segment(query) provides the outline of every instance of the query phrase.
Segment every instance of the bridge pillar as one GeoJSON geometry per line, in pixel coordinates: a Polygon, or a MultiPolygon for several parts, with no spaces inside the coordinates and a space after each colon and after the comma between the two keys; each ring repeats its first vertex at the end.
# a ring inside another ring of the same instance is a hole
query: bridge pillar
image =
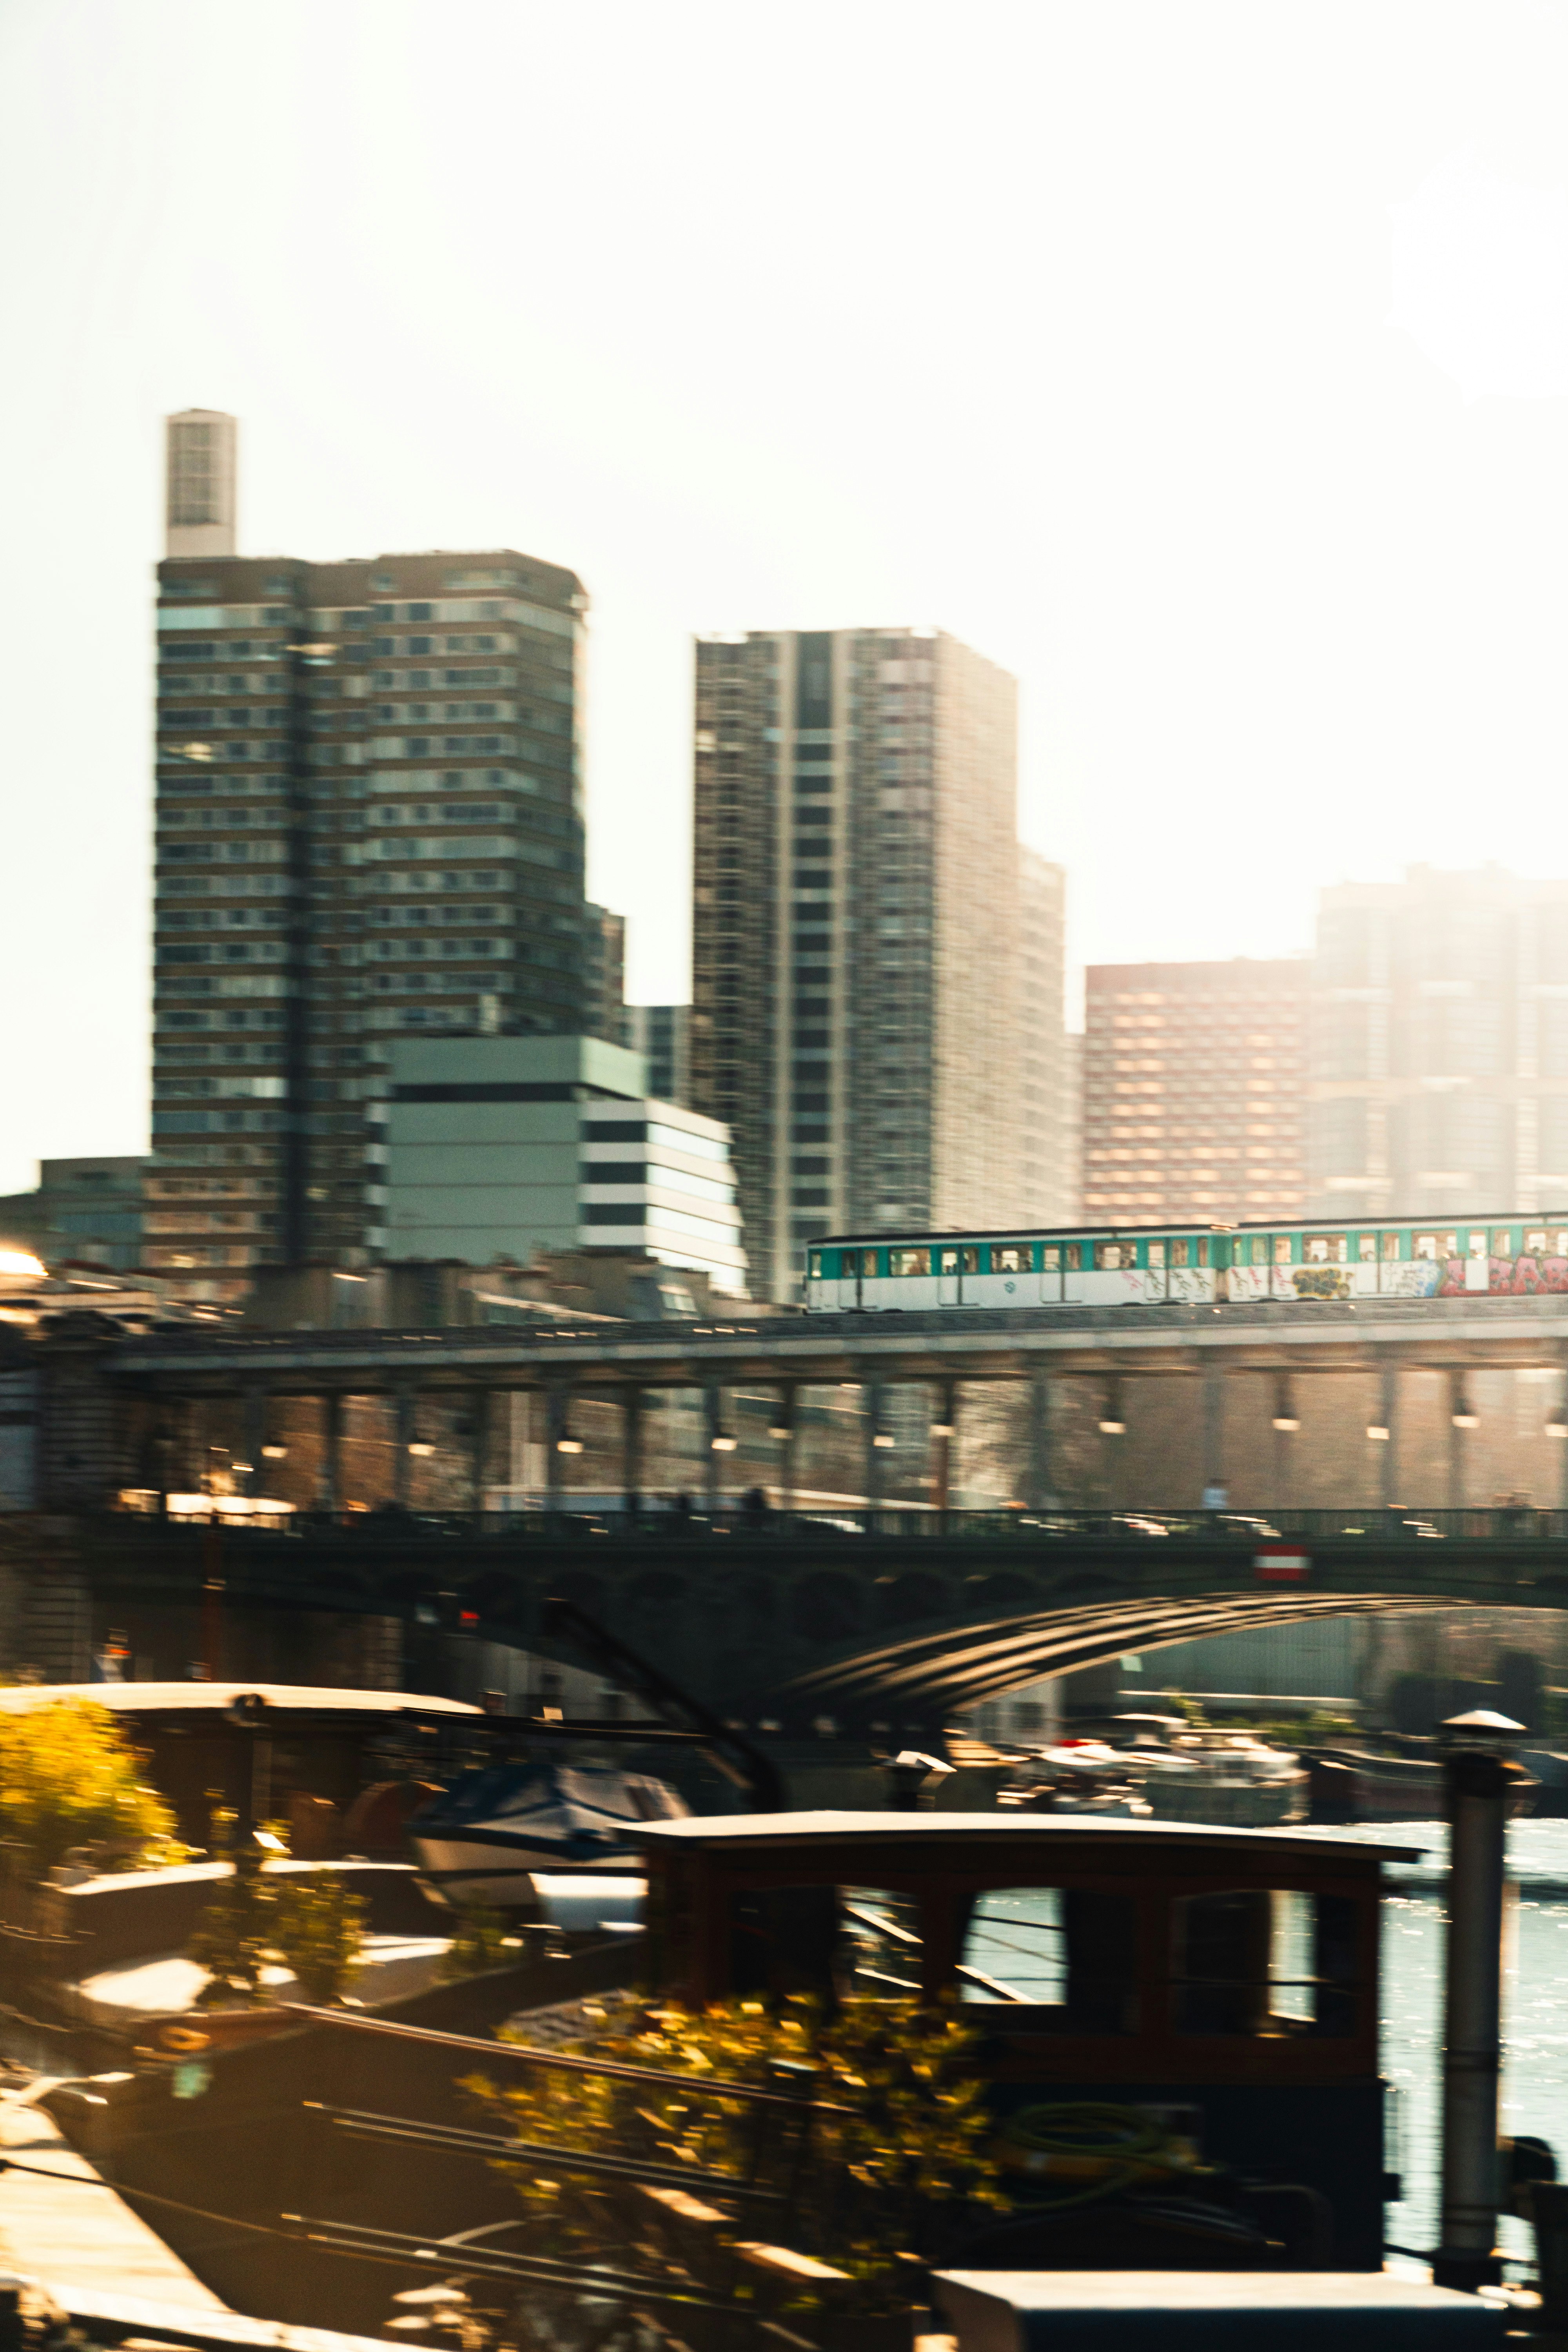
{"type": "Polygon", "coordinates": [[[317,1498],[318,1509],[335,1515],[342,1507],[342,1456],[345,1400],[341,1392],[331,1390],[322,1399],[322,1446],[317,1498]]]}
{"type": "Polygon", "coordinates": [[[1272,1420],[1274,1503],[1280,1509],[1292,1509],[1296,1507],[1294,1437],[1300,1427],[1291,1377],[1287,1371],[1275,1374],[1272,1420]]]}
{"type": "Polygon", "coordinates": [[[789,1382],[780,1386],[778,1401],[769,1434],[780,1448],[778,1465],[778,1487],[781,1509],[793,1512],[796,1504],[795,1472],[796,1446],[796,1383],[789,1382]]]}
{"type": "Polygon", "coordinates": [[[641,1496],[644,1410],[644,1392],[640,1387],[634,1386],[626,1390],[622,1400],[623,1421],[622,1438],[622,1508],[629,1516],[635,1516],[641,1507],[641,1496]]]}
{"type": "Polygon", "coordinates": [[[268,1443],[268,1391],[263,1383],[249,1383],[244,1391],[243,1433],[244,1452],[241,1459],[250,1464],[249,1471],[239,1479],[239,1490],[248,1496],[263,1492],[263,1450],[268,1443]]]}
{"type": "Polygon", "coordinates": [[[563,1458],[561,1441],[569,1436],[569,1391],[559,1384],[551,1384],[546,1395],[546,1506],[552,1512],[563,1507],[563,1458]]]}
{"type": "Polygon", "coordinates": [[[491,1429],[493,1391],[487,1387],[472,1391],[470,1397],[468,1479],[470,1507],[478,1517],[483,1513],[491,1429]]]}
{"type": "Polygon", "coordinates": [[[720,1477],[722,1454],[728,1450],[723,1418],[723,1391],[719,1382],[710,1381],[704,1384],[704,1426],[706,1440],[703,1472],[705,1509],[710,1517],[720,1508],[721,1494],[720,1477]]]}
{"type": "Polygon", "coordinates": [[[1226,1493],[1224,1465],[1225,1430],[1225,1401],[1224,1376],[1216,1364],[1205,1363],[1202,1375],[1202,1416],[1204,1508],[1226,1508],[1224,1501],[1212,1503],[1209,1497],[1222,1496],[1226,1493]]]}
{"type": "Polygon", "coordinates": [[[395,1391],[394,1502],[398,1508],[405,1510],[411,1507],[413,1468],[413,1447],[416,1441],[418,1391],[413,1387],[405,1383],[395,1391]]]}
{"type": "Polygon", "coordinates": [[[863,1434],[863,1489],[867,1508],[875,1510],[880,1503],[882,1486],[882,1454],[888,1448],[878,1441],[884,1437],[885,1385],[879,1379],[867,1381],[862,1391],[863,1434]]]}
{"type": "Polygon", "coordinates": [[[1447,1508],[1458,1511],[1467,1507],[1467,1433],[1477,1423],[1468,1391],[1466,1371],[1456,1368],[1447,1373],[1449,1415],[1447,1508]]]}
{"type": "Polygon", "coordinates": [[[944,1514],[950,1507],[952,1448],[957,1431],[959,1382],[949,1381],[938,1384],[936,1412],[929,1428],[931,1444],[931,1496],[935,1509],[944,1514]]]}
{"type": "Polygon", "coordinates": [[[1386,1360],[1381,1372],[1377,1422],[1371,1425],[1386,1433],[1379,1444],[1379,1504],[1386,1511],[1391,1511],[1399,1500],[1399,1471],[1398,1455],[1399,1430],[1398,1412],[1400,1395],[1398,1369],[1393,1360],[1386,1360]]]}
{"type": "Polygon", "coordinates": [[[1054,1489],[1054,1419],[1055,1384],[1049,1371],[1037,1366],[1030,1375],[1028,1475],[1026,1500],[1030,1509],[1040,1510],[1053,1508],[1059,1499],[1054,1489]]]}

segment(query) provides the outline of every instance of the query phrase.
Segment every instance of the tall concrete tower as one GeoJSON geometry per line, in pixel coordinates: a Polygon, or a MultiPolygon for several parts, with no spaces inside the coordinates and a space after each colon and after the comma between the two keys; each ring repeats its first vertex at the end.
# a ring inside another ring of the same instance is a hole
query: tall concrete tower
{"type": "Polygon", "coordinates": [[[222,413],[193,408],[166,419],[165,515],[165,556],[172,559],[232,557],[237,551],[237,418],[222,413]]]}

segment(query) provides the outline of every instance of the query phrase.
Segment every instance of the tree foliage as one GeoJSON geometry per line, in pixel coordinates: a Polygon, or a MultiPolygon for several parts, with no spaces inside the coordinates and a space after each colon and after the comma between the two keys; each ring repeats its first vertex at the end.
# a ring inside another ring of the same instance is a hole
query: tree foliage
{"type": "MultiPolygon", "coordinates": [[[[221,1806],[212,1813],[213,1848],[231,1863],[231,1873],[218,1885],[187,1947],[188,1956],[209,1972],[197,2004],[208,2008],[256,2002],[260,1997],[264,1970],[278,1964],[292,1970],[300,1994],[309,2002],[326,2005],[342,2000],[354,1976],[363,1941],[364,1900],[348,1890],[339,1872],[329,1871],[289,1876],[266,1872],[267,1850],[253,1835],[237,1836],[237,1815],[221,1806]]],[[[276,1832],[265,1832],[275,1850],[283,1843],[276,1832]]]]}
{"type": "Polygon", "coordinates": [[[76,1847],[93,1849],[95,1860],[107,1869],[153,1867],[184,1859],[172,1809],[144,1778],[144,1761],[108,1707],[73,1697],[54,1701],[25,1712],[0,1714],[0,1836],[21,1848],[26,1875],[41,1880],[76,1847]]]}
{"type": "Polygon", "coordinates": [[[849,2000],[830,2012],[803,1999],[773,2014],[761,2003],[733,2000],[701,2012],[629,2006],[570,2051],[672,2074],[798,2094],[798,2113],[608,2077],[520,2067],[501,2084],[477,2075],[463,2085],[492,2116],[500,2113],[522,2140],[560,2149],[560,2160],[497,2161],[516,2185],[539,2246],[585,2263],[658,2259],[671,2273],[742,2299],[752,2291],[731,2248],[786,2230],[788,2244],[851,2275],[856,2307],[868,2312],[908,2305],[921,2260],[933,2250],[942,2208],[1007,2208],[994,2154],[985,2084],[971,2063],[978,2036],[949,2012],[902,2001],[849,2000]],[[635,2184],[572,2169],[571,2151],[611,2152],[778,2188],[784,2204],[736,2200],[723,2227],[696,2234],[635,2184]]]}

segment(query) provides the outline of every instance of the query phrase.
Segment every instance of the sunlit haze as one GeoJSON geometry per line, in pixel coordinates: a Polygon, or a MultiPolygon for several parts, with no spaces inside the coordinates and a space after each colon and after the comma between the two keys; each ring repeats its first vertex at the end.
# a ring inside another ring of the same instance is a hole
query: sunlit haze
{"type": "Polygon", "coordinates": [[[1074,961],[1304,950],[1317,887],[1428,862],[1563,875],[1568,572],[1568,26],[1561,5],[1464,4],[911,5],[500,5],[10,0],[0,12],[0,295],[11,358],[0,383],[8,498],[0,593],[10,715],[3,960],[10,1035],[0,1190],[30,1183],[37,1156],[140,1150],[146,1142],[152,600],[164,412],[210,406],[240,417],[240,550],[313,558],[510,545],[574,567],[594,597],[588,746],[591,893],[630,918],[630,997],[687,993],[691,635],[760,627],[941,625],[1016,673],[1023,691],[1022,834],[1068,866],[1074,961]]]}

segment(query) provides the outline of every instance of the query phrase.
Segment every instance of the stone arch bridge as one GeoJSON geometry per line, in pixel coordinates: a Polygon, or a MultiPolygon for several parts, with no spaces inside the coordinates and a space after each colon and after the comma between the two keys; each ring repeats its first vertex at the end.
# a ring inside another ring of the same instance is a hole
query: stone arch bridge
{"type": "MultiPolygon", "coordinates": [[[[788,1735],[810,1734],[826,1718],[844,1733],[930,1731],[960,1706],[1133,1652],[1213,1634],[1323,1617],[1466,1607],[1568,1607],[1568,1513],[1481,1511],[1431,1515],[1305,1513],[1268,1522],[1215,1516],[1134,1519],[954,1514],[916,1534],[898,1514],[870,1512],[832,1522],[788,1515],[663,1523],[544,1514],[497,1528],[374,1517],[299,1523],[290,1534],[175,1525],[121,1514],[79,1520],[72,1546],[98,1633],[150,1608],[255,1615],[380,1617],[402,1620],[417,1655],[422,1636],[472,1637],[577,1664],[549,1627],[547,1601],[565,1596],[727,1718],[788,1735]]],[[[445,1642],[427,1639],[423,1655],[438,1688],[445,1642]]]]}

